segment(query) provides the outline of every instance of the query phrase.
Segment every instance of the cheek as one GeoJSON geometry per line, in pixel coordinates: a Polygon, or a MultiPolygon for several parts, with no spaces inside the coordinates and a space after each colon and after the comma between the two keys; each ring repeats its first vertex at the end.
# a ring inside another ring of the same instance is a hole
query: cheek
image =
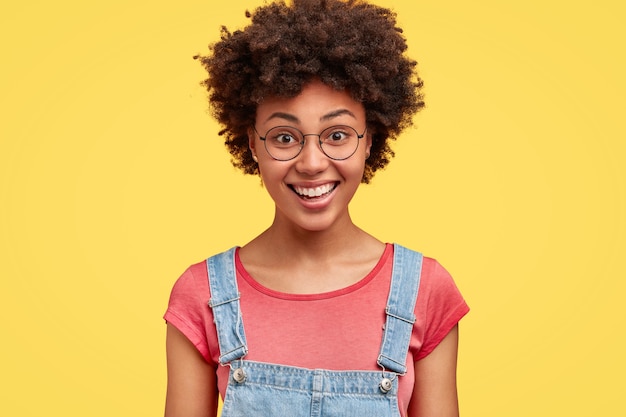
{"type": "Polygon", "coordinates": [[[259,176],[264,187],[269,191],[269,189],[278,187],[281,183],[282,185],[286,174],[285,168],[278,165],[274,163],[277,161],[271,160],[260,159],[258,164],[259,176]]]}
{"type": "Polygon", "coordinates": [[[344,165],[341,169],[342,175],[347,181],[356,183],[357,184],[361,182],[365,169],[365,156],[360,154],[358,155],[354,155],[349,161],[350,163],[344,165]],[[351,159],[354,158],[354,160],[351,159]]]}

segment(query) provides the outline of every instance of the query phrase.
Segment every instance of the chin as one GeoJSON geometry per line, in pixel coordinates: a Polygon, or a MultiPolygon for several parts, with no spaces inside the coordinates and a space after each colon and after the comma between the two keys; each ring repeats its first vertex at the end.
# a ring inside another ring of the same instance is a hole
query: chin
{"type": "Polygon", "coordinates": [[[336,228],[345,223],[342,218],[338,217],[331,217],[333,218],[319,216],[321,218],[313,219],[308,219],[295,222],[298,228],[304,231],[313,233],[330,231],[336,228]]]}

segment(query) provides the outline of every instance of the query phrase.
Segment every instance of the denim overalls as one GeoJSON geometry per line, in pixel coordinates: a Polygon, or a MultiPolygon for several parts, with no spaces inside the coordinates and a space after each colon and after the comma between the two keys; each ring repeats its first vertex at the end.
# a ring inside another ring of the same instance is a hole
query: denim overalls
{"type": "Polygon", "coordinates": [[[209,305],[213,311],[220,351],[219,364],[231,366],[221,417],[256,417],[260,416],[299,417],[309,416],[324,417],[336,416],[347,417],[400,417],[397,398],[398,378],[406,373],[405,363],[414,321],[414,308],[419,287],[422,259],[421,254],[395,244],[392,277],[386,309],[386,319],[378,361],[381,371],[336,371],[320,369],[309,369],[243,360],[248,351],[239,301],[239,295],[235,272],[235,248],[207,259],[207,264],[211,294],[209,305]]]}

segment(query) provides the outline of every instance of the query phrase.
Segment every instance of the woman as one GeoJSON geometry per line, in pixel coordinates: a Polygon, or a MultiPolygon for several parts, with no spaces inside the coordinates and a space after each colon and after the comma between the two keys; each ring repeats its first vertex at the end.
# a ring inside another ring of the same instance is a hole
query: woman
{"type": "Polygon", "coordinates": [[[421,82],[414,71],[416,63],[404,55],[406,45],[391,11],[361,1],[321,0],[294,0],[291,4],[273,3],[257,9],[248,28],[232,33],[225,30],[209,56],[198,57],[209,73],[206,85],[215,116],[221,124],[234,164],[246,173],[258,175],[276,205],[272,225],[250,242],[191,266],[174,285],[166,314],[168,375],[166,417],[216,416],[219,395],[224,401],[222,416],[288,415],[293,416],[458,416],[456,377],[458,322],[469,310],[449,275],[436,261],[398,245],[383,243],[351,222],[349,204],[360,184],[366,182],[394,156],[388,143],[410,124],[413,114],[422,107],[421,82]]]}

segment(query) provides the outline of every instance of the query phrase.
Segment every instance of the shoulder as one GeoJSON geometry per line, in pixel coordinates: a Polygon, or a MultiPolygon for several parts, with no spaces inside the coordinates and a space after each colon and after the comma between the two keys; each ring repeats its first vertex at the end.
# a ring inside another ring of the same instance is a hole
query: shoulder
{"type": "Polygon", "coordinates": [[[435,258],[425,257],[423,259],[418,300],[422,304],[426,304],[428,310],[433,310],[458,308],[466,305],[460,291],[451,275],[435,258]]]}
{"type": "Polygon", "coordinates": [[[204,293],[209,294],[208,280],[208,276],[206,264],[206,261],[202,261],[191,265],[186,269],[176,281],[172,290],[172,296],[176,296],[188,298],[196,298],[204,293]]]}
{"type": "Polygon", "coordinates": [[[426,256],[419,252],[401,246],[395,245],[395,248],[404,250],[406,254],[417,255],[421,258],[420,285],[420,291],[434,287],[443,289],[452,287],[457,288],[450,273],[434,258],[426,256]]]}
{"type": "Polygon", "coordinates": [[[234,266],[234,254],[237,248],[236,246],[231,249],[215,254],[204,260],[193,264],[188,267],[178,279],[174,285],[174,291],[190,292],[196,294],[209,295],[209,279],[208,275],[209,267],[208,268],[209,263],[214,266],[216,264],[227,265],[231,262],[234,266]]]}
{"type": "Polygon", "coordinates": [[[436,289],[440,291],[452,290],[457,288],[453,278],[446,268],[445,268],[434,258],[424,256],[422,261],[421,286],[424,288],[436,289]]]}
{"type": "Polygon", "coordinates": [[[469,307],[466,302],[451,275],[435,258],[424,257],[418,295],[415,308],[415,312],[417,320],[414,329],[414,334],[420,342],[421,347],[414,357],[416,361],[429,354],[458,322],[463,317],[469,312],[469,307]]]}

